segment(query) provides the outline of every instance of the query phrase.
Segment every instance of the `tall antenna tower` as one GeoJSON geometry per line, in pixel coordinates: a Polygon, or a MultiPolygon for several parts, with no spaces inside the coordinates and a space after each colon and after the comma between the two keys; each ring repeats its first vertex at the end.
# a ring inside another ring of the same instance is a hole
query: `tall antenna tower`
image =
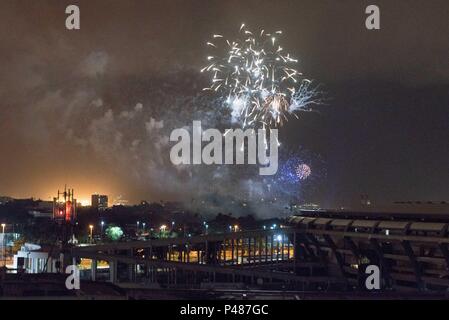
{"type": "Polygon", "coordinates": [[[76,222],[76,200],[74,197],[74,189],[67,189],[66,185],[63,192],[58,191],[57,197],[53,197],[53,218],[55,222],[59,225],[61,229],[62,239],[63,244],[66,244],[71,237],[73,236],[74,232],[74,226],[76,222]]]}

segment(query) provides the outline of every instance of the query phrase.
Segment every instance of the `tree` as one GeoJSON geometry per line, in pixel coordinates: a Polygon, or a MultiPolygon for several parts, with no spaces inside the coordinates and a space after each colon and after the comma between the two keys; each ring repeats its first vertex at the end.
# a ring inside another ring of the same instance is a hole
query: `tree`
{"type": "Polygon", "coordinates": [[[107,237],[112,241],[117,241],[123,236],[123,232],[121,228],[117,226],[109,226],[106,230],[105,232],[107,237]]]}
{"type": "Polygon", "coordinates": [[[21,248],[25,243],[25,239],[24,238],[20,238],[15,241],[14,241],[12,250],[15,255],[21,248]]]}

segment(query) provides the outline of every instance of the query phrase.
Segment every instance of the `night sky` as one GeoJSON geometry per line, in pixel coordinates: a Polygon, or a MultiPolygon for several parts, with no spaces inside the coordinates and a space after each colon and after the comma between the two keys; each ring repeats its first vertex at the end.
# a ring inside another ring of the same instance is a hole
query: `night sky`
{"type": "MultiPolygon", "coordinates": [[[[357,202],[361,193],[367,193],[376,204],[402,200],[449,200],[449,4],[448,0],[406,1],[300,1],[216,1],[212,0],[124,1],[35,1],[5,0],[0,3],[0,151],[0,195],[49,198],[66,183],[74,188],[80,199],[87,199],[89,194],[96,192],[122,197],[131,201],[173,199],[188,192],[191,183],[196,186],[209,185],[210,181],[199,172],[178,176],[175,169],[165,162],[166,130],[191,123],[182,101],[201,90],[202,79],[199,73],[207,55],[205,43],[213,33],[234,34],[243,22],[251,29],[284,30],[283,47],[300,59],[299,68],[309,77],[323,84],[329,101],[316,112],[301,115],[299,120],[290,121],[280,132],[288,144],[300,146],[323,158],[327,176],[320,180],[322,186],[305,201],[314,201],[326,206],[348,205],[357,202]],[[65,7],[72,3],[81,6],[81,31],[65,30],[65,7]],[[365,28],[365,7],[374,3],[381,8],[381,30],[371,32],[365,28]]],[[[223,185],[216,191],[224,195],[231,182],[214,175],[215,183],[223,185]]]]}

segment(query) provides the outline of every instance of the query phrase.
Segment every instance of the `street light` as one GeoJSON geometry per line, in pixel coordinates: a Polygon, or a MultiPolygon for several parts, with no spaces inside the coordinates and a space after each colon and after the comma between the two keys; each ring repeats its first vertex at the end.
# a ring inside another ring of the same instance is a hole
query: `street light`
{"type": "Polygon", "coordinates": [[[104,221],[101,221],[101,233],[103,233],[103,230],[105,223],[104,221]]]}
{"type": "Polygon", "coordinates": [[[4,263],[4,267],[6,267],[6,260],[5,243],[5,230],[6,224],[4,223],[1,224],[2,230],[2,252],[4,263]]]}
{"type": "Polygon", "coordinates": [[[159,235],[162,239],[162,237],[166,237],[165,232],[167,228],[167,226],[165,225],[161,225],[159,229],[160,229],[160,233],[159,235]]]}
{"type": "Polygon", "coordinates": [[[143,222],[143,230],[145,233],[145,228],[146,224],[147,223],[143,222]]]}
{"type": "Polygon", "coordinates": [[[89,224],[90,234],[90,238],[92,244],[93,241],[93,227],[95,227],[91,224],[90,226],[89,224]]]}

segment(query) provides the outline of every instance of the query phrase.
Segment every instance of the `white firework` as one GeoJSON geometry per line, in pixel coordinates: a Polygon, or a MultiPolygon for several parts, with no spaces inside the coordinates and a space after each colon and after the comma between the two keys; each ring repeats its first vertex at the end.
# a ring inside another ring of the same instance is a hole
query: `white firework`
{"type": "Polygon", "coordinates": [[[278,40],[283,31],[277,31],[273,33],[267,33],[263,30],[255,34],[246,28],[244,24],[240,28],[238,39],[232,40],[227,40],[221,35],[214,35],[211,41],[206,44],[213,49],[214,53],[208,57],[209,64],[200,71],[211,74],[211,85],[204,89],[224,94],[232,111],[233,118],[242,121],[243,127],[260,125],[272,127],[281,126],[288,120],[288,115],[294,112],[305,109],[314,104],[319,104],[321,94],[317,88],[313,86],[311,81],[304,78],[303,74],[296,69],[297,60],[285,53],[278,40]]]}

